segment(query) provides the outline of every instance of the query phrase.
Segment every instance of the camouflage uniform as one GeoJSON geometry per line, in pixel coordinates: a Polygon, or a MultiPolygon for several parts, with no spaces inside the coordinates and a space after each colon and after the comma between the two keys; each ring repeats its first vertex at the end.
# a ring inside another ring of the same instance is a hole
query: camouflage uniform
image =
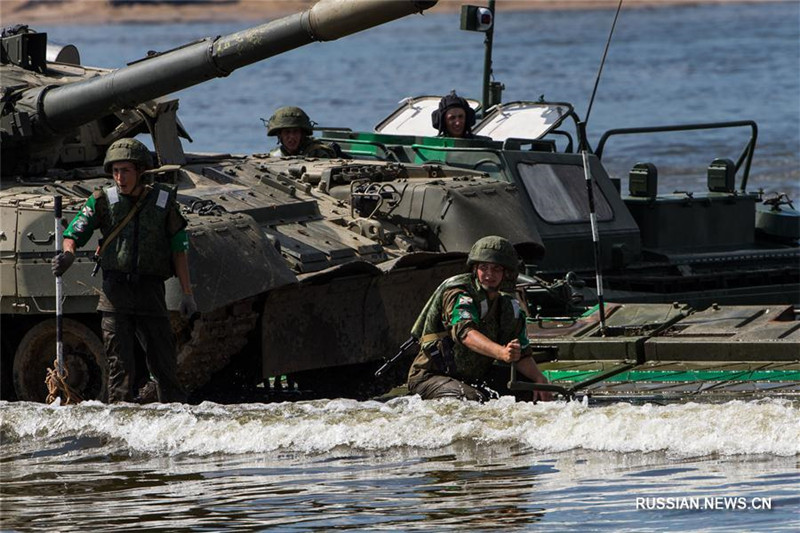
{"type": "MultiPolygon", "coordinates": [[[[102,327],[108,370],[108,401],[132,401],[137,384],[135,378],[135,348],[138,338],[145,347],[147,367],[156,380],[159,402],[185,401],[185,395],[176,377],[175,341],[166,308],[164,281],[173,275],[172,253],[188,251],[188,239],[185,229],[187,222],[179,212],[174,187],[156,183],[141,193],[146,195],[142,208],[105,249],[101,257],[103,272],[103,289],[97,308],[103,314],[102,327]]],[[[95,190],[64,232],[64,237],[74,240],[77,248],[84,245],[97,228],[106,237],[136,204],[137,199],[121,194],[117,185],[95,190]]],[[[136,141],[125,139],[112,144],[105,159],[106,172],[110,171],[111,164],[131,157],[131,150],[146,149],[136,141]]]]}
{"type": "MultiPolygon", "coordinates": [[[[502,387],[502,381],[491,383],[494,371],[498,369],[494,359],[468,349],[462,342],[469,331],[475,329],[494,342],[504,345],[517,338],[522,349],[523,357],[532,355],[526,333],[526,316],[512,292],[501,292],[492,301],[471,272],[448,278],[436,290],[425,305],[412,330],[412,335],[420,341],[420,351],[411,366],[408,377],[408,386],[411,393],[418,394],[426,399],[445,397],[484,401],[489,398],[488,386],[497,390],[502,387]]],[[[516,278],[516,265],[513,265],[512,277],[516,278]]],[[[482,261],[469,261],[470,265],[482,261]]],[[[506,283],[502,288],[510,288],[506,283]]]]}
{"type": "Polygon", "coordinates": [[[336,150],[330,146],[317,140],[312,137],[313,131],[311,120],[301,108],[292,106],[288,106],[277,109],[267,122],[267,136],[278,136],[281,129],[295,128],[299,129],[304,133],[297,152],[293,154],[288,153],[284,146],[280,145],[269,154],[274,157],[280,157],[299,156],[319,158],[337,158],[336,150]]]}

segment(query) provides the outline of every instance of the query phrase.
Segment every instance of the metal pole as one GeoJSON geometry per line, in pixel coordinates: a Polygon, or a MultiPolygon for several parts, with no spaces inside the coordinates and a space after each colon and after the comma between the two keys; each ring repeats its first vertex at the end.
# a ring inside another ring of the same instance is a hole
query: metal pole
{"type": "Polygon", "coordinates": [[[492,13],[492,26],[485,34],[485,54],[483,80],[482,108],[484,116],[489,106],[490,92],[490,80],[492,73],[492,57],[493,35],[495,16],[494,18],[495,6],[495,0],[489,0],[488,4],[488,8],[492,13]]]}
{"type": "MultiPolygon", "coordinates": [[[[62,303],[63,283],[62,278],[59,274],[56,278],[56,292],[55,296],[56,302],[56,341],[57,363],[56,371],[60,377],[64,378],[64,366],[63,339],[62,335],[63,329],[62,319],[63,315],[62,303]]],[[[56,255],[60,254],[62,250],[62,233],[61,229],[62,207],[62,197],[59,195],[54,195],[54,221],[55,249],[56,255]]]]}
{"type": "Polygon", "coordinates": [[[586,122],[579,122],[578,126],[580,141],[580,146],[586,183],[589,208],[589,216],[592,235],[593,251],[595,266],[597,297],[599,308],[601,334],[604,335],[606,330],[602,273],[601,253],[600,248],[599,235],[594,198],[592,179],[588,158],[588,141],[586,135],[586,122]]]}

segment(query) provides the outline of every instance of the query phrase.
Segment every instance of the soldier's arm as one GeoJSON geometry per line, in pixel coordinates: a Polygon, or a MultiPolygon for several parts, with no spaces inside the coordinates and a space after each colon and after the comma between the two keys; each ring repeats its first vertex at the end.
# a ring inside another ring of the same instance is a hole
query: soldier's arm
{"type": "Polygon", "coordinates": [[[96,193],[89,197],[80,210],[70,223],[63,233],[63,247],[65,252],[75,253],[76,248],[83,246],[91,237],[94,231],[98,226],[97,201],[96,193]]]}
{"type": "MultiPolygon", "coordinates": [[[[517,339],[521,346],[521,350],[522,356],[516,364],[517,370],[535,383],[545,384],[549,382],[539,368],[533,356],[533,352],[527,337],[526,325],[526,316],[524,312],[520,311],[520,324],[517,339]]],[[[548,401],[552,400],[552,393],[545,391],[535,391],[533,400],[537,400],[548,401]]]]}
{"type": "MultiPolygon", "coordinates": [[[[524,357],[517,362],[516,365],[517,370],[535,383],[546,384],[548,381],[539,368],[533,357],[524,357]]],[[[534,391],[534,400],[538,400],[547,401],[552,400],[552,393],[547,391],[534,391]]]]}
{"type": "Polygon", "coordinates": [[[179,280],[183,294],[192,294],[192,290],[188,262],[188,256],[187,252],[189,248],[188,233],[183,229],[179,229],[172,237],[170,243],[175,273],[179,280]]]}
{"type": "Polygon", "coordinates": [[[462,339],[462,343],[468,348],[473,351],[481,354],[504,362],[511,363],[519,360],[521,355],[520,345],[518,340],[514,340],[505,345],[498,344],[487,337],[475,329],[470,329],[462,339]]]}
{"type": "Polygon", "coordinates": [[[74,255],[77,247],[76,244],[75,240],[74,240],[70,238],[64,238],[63,243],[63,251],[66,253],[71,253],[74,255]]]}
{"type": "Polygon", "coordinates": [[[188,257],[186,252],[173,252],[172,256],[175,272],[179,280],[183,294],[192,294],[192,290],[188,264],[188,257]]]}
{"type": "Polygon", "coordinates": [[[504,345],[496,343],[478,331],[477,327],[480,322],[480,315],[476,305],[465,291],[456,289],[445,293],[443,309],[445,318],[449,318],[453,339],[474,352],[505,362],[512,362],[518,360],[520,356],[520,345],[516,340],[504,345]]]}

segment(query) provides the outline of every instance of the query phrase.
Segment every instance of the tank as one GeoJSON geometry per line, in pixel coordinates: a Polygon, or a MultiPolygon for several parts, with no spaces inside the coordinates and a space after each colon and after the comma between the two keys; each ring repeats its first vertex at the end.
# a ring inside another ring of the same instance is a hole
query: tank
{"type": "MultiPolygon", "coordinates": [[[[542,253],[541,241],[524,210],[512,208],[515,227],[474,217],[520,204],[518,190],[479,171],[351,158],[319,159],[184,153],[180,138],[190,138],[177,117],[178,101],[167,95],[315,40],[331,40],[428,8],[436,2],[377,0],[323,0],[307,11],[217,39],[205,39],[146,57],[117,70],[81,66],[75,49],[47,51],[46,35],[20,26],[5,33],[2,42],[2,156],[0,294],[2,317],[2,396],[43,402],[45,369],[53,364],[55,340],[55,291],[49,261],[53,254],[53,197],[61,195],[67,222],[95,188],[113,182],[101,167],[105,149],[116,139],[142,134],[151,140],[159,167],[148,173],[149,179],[175,185],[188,222],[190,271],[200,315],[188,323],[173,312],[173,326],[179,341],[179,377],[195,399],[238,398],[242,390],[274,391],[288,385],[307,394],[363,398],[384,392],[405,378],[402,365],[376,380],[373,371],[403,342],[420,306],[442,279],[463,269],[466,252],[476,239],[488,233],[505,233],[531,262],[542,253]],[[462,221],[457,232],[449,222],[462,221]]],[[[101,276],[92,277],[94,241],[78,252],[74,266],[64,275],[64,349],[69,384],[85,398],[103,398],[105,380],[99,316],[95,311],[101,276]]],[[[180,291],[175,278],[166,284],[168,308],[177,310],[180,291]]]]}

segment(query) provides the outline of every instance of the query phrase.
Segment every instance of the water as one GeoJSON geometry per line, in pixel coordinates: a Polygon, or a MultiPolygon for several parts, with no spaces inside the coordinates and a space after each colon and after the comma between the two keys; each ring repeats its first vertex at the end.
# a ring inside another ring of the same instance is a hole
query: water
{"type": "MultiPolygon", "coordinates": [[[[0,529],[26,531],[175,530],[450,530],[653,531],[675,530],[796,531],[800,526],[800,403],[780,400],[648,405],[515,404],[504,398],[484,405],[400,398],[388,402],[316,401],[259,405],[140,406],[85,403],[71,408],[0,402],[0,529]]],[[[590,119],[589,132],[594,143],[609,128],[675,123],[755,119],[761,128],[750,190],[800,192],[800,26],[800,4],[788,3],[669,7],[623,11],[590,119]]],[[[466,95],[479,96],[482,65],[482,36],[459,31],[456,14],[428,14],[334,42],[309,46],[181,93],[181,117],[195,140],[186,150],[244,153],[266,151],[271,145],[259,120],[283,104],[302,105],[319,124],[371,130],[406,95],[445,93],[454,87],[466,95]]],[[[583,117],[614,11],[501,13],[497,21],[494,76],[507,85],[506,100],[545,98],[572,102],[583,117]]],[[[607,148],[605,163],[622,174],[637,159],[658,164],[663,190],[703,181],[705,166],[716,156],[736,157],[746,138],[741,130],[625,140],[607,148]]],[[[246,23],[39,27],[54,40],[78,45],[85,63],[117,67],[142,56],[148,49],[165,50],[198,37],[234,32],[246,23]]]]}
{"type": "MultiPolygon", "coordinates": [[[[800,34],[800,5],[794,1],[762,4],[706,5],[622,10],[588,125],[590,140],[595,145],[604,131],[612,128],[755,119],[759,126],[757,148],[748,190],[788,191],[796,201],[800,196],[800,34]]],[[[282,105],[300,105],[321,125],[370,130],[396,107],[401,98],[423,94],[443,94],[454,88],[464,95],[480,98],[483,63],[483,34],[458,30],[458,14],[432,13],[399,21],[330,43],[317,43],[239,70],[226,79],[220,79],[180,92],[182,120],[195,141],[186,150],[241,153],[264,152],[274,146],[274,139],[267,139],[261,121],[282,105]]],[[[501,12],[496,20],[494,76],[506,86],[504,101],[539,99],[571,102],[584,118],[614,10],[501,12]]],[[[717,156],[736,160],[748,139],[748,129],[738,128],[719,131],[612,138],[603,157],[613,175],[624,176],[636,161],[651,161],[659,167],[660,191],[705,189],[706,166],[717,156]]],[[[53,40],[78,45],[84,64],[118,67],[142,57],[149,50],[163,51],[203,37],[231,33],[249,26],[246,22],[219,24],[126,25],[39,27],[53,40]]]]}
{"type": "Polygon", "coordinates": [[[98,530],[254,530],[274,528],[289,530],[526,530],[537,526],[554,531],[685,530],[796,531],[800,523],[800,404],[786,400],[736,401],[720,404],[634,405],[623,403],[602,406],[556,403],[534,405],[503,398],[481,405],[452,400],[426,401],[404,396],[385,403],[327,400],[259,405],[105,405],[94,402],[64,408],[31,403],[1,404],[2,528],[21,530],[93,531],[98,530]]]}

